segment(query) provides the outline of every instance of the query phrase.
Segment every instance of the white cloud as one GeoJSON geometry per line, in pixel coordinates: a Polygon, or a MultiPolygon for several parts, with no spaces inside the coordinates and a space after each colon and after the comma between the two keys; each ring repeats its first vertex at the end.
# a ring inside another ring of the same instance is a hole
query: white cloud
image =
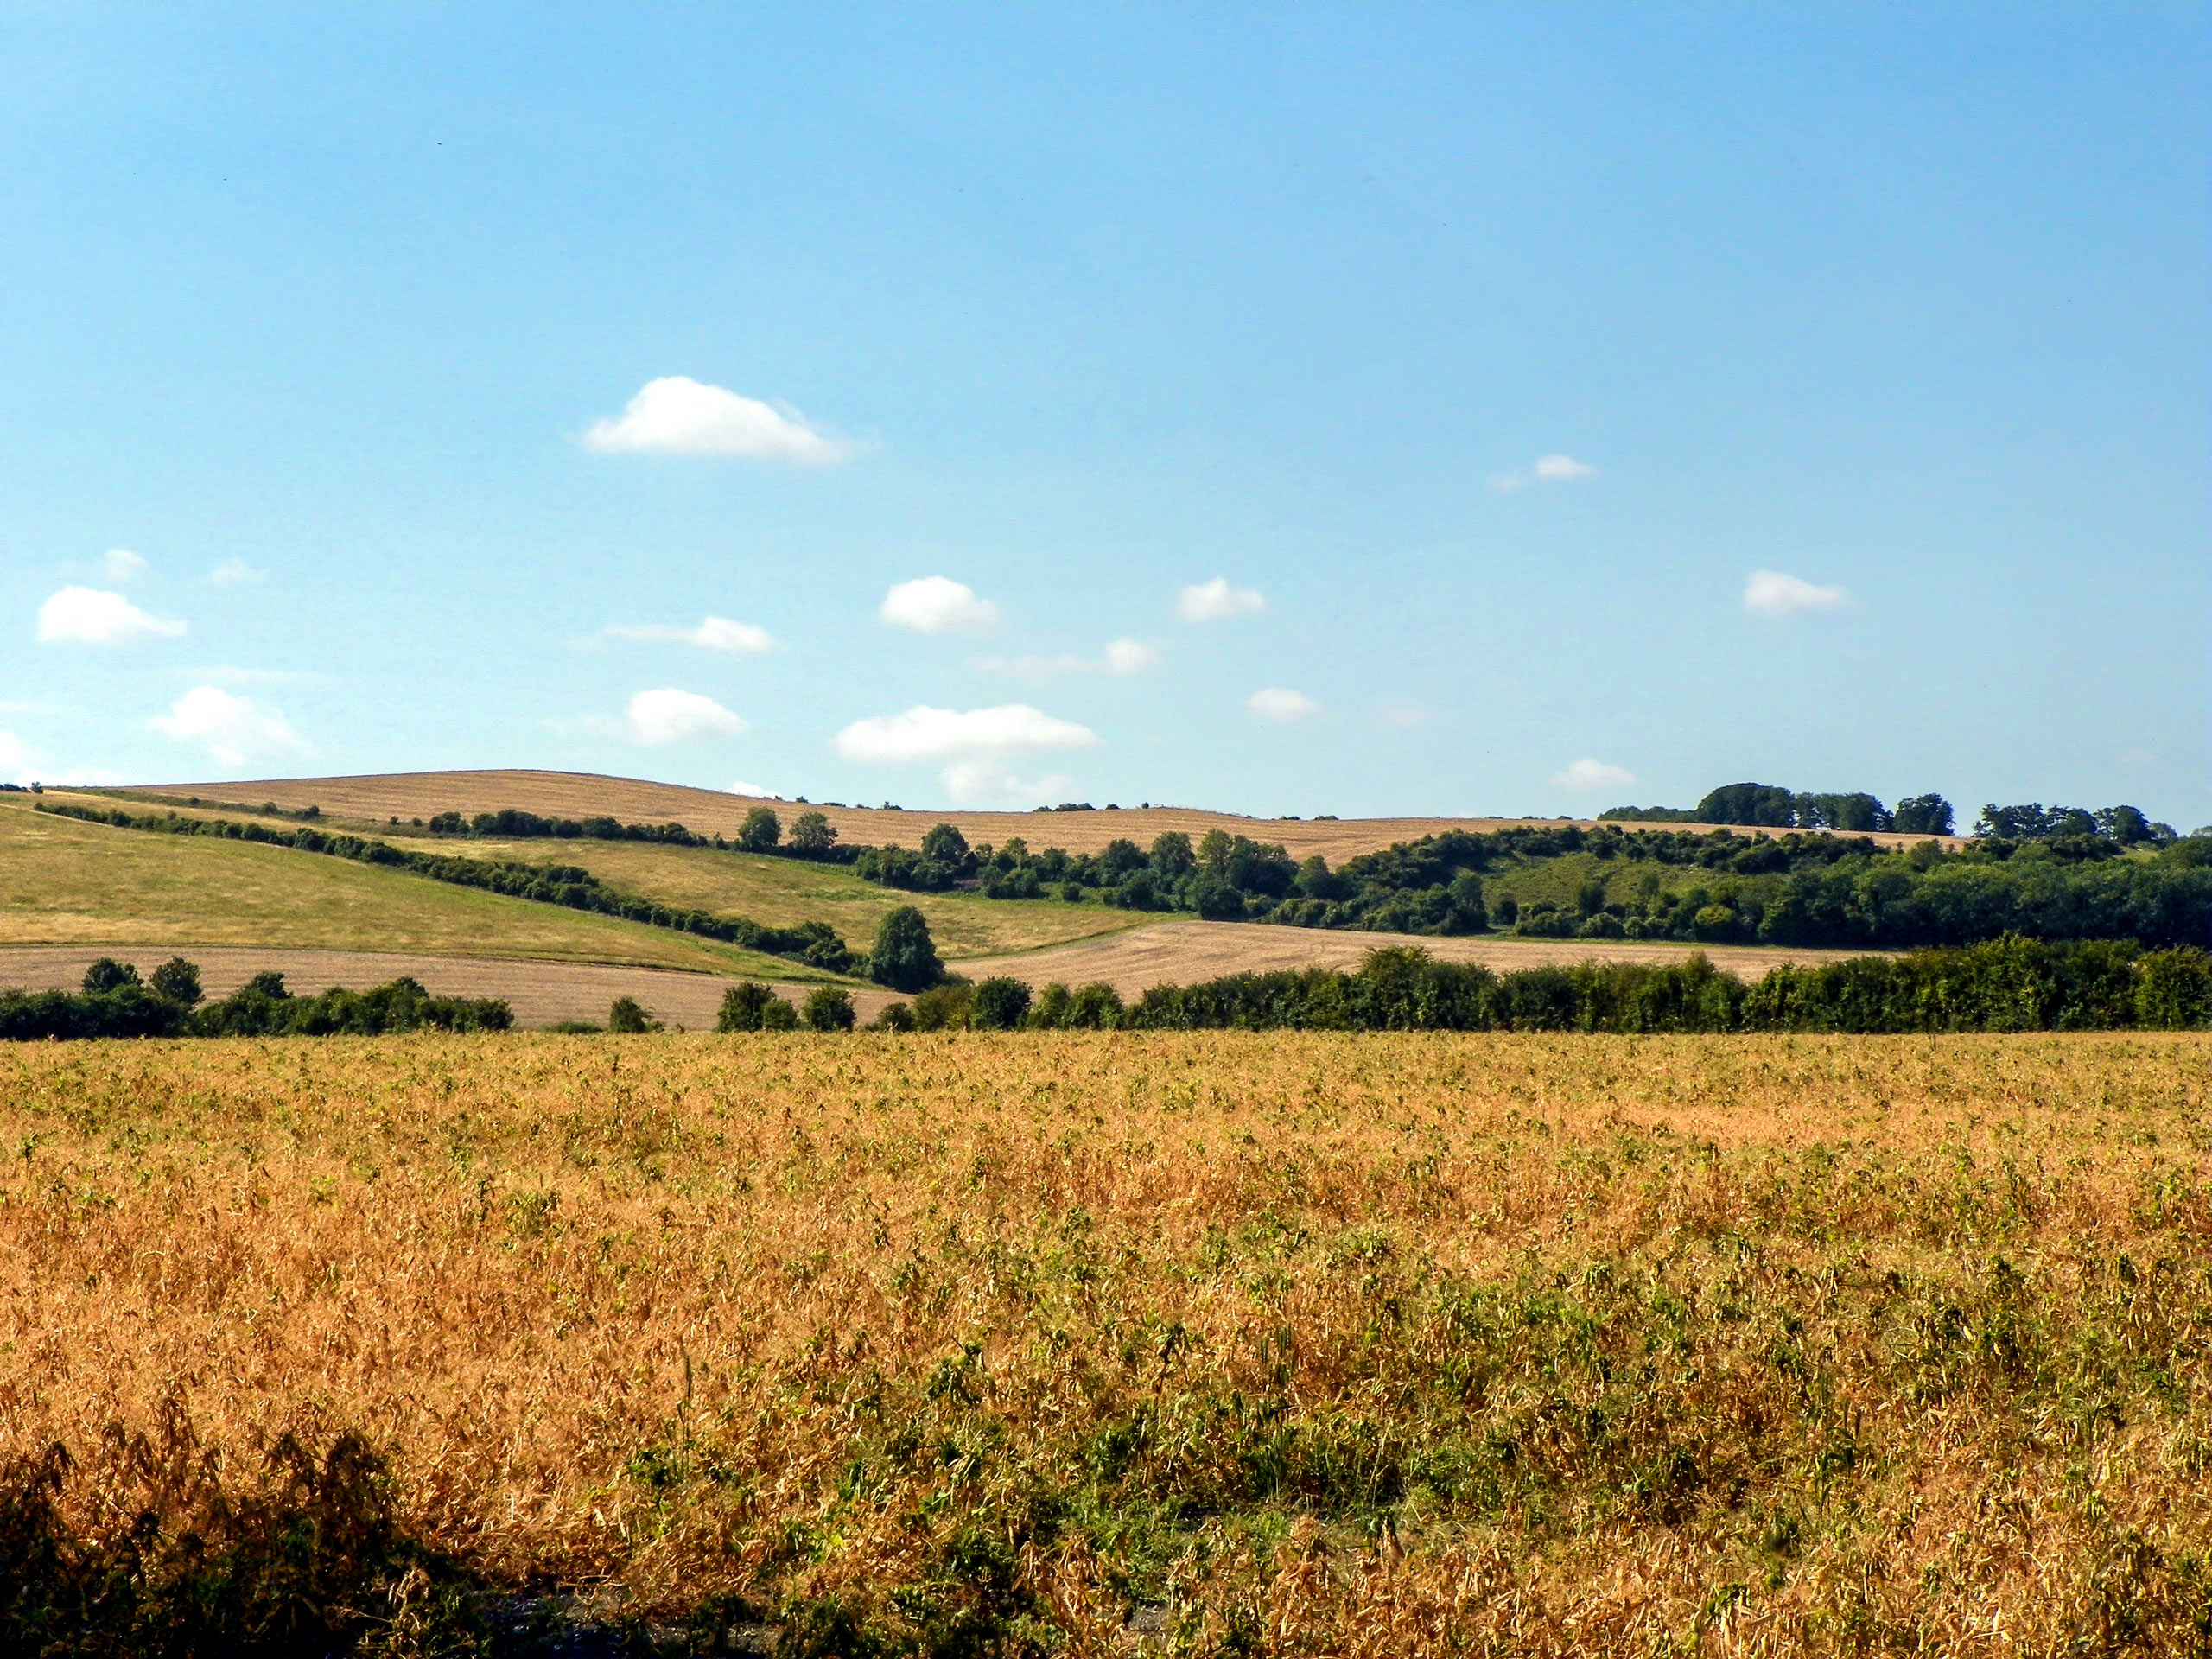
{"type": "Polygon", "coordinates": [[[169,714],[152,719],[150,728],[178,741],[202,744],[223,766],[239,766],[256,755],[283,752],[300,752],[308,748],[279,713],[207,684],[191,689],[174,704],[169,714]]]}
{"type": "Polygon", "coordinates": [[[1494,490],[1510,493],[1539,483],[1560,483],[1578,481],[1595,475],[1598,468],[1563,454],[1554,454],[1539,457],[1528,469],[1495,476],[1490,480],[1494,490]]]}
{"type": "Polygon", "coordinates": [[[630,699],[626,709],[626,734],[638,742],[658,745],[705,736],[736,736],[748,729],[743,719],[708,696],[673,688],[663,688],[639,692],[630,699]]]}
{"type": "Polygon", "coordinates": [[[0,728],[0,768],[13,768],[22,763],[28,752],[22,741],[10,731],[0,728]]]}
{"type": "Polygon", "coordinates": [[[127,582],[145,573],[149,568],[147,561],[130,550],[118,548],[107,550],[99,563],[99,573],[106,580],[118,583],[127,582]]]}
{"type": "Polygon", "coordinates": [[[937,575],[893,585],[887,592],[878,613],[884,621],[924,632],[957,631],[977,632],[989,629],[996,623],[998,612],[993,602],[981,599],[967,585],[937,575]]]}
{"type": "Polygon", "coordinates": [[[785,410],[683,375],[651,379],[627,404],[620,418],[597,420],[582,436],[586,447],[600,453],[650,453],[741,456],[814,466],[834,464],[849,457],[851,446],[823,435],[794,411],[785,410]]]}
{"type": "Polygon", "coordinates": [[[1761,569],[1751,574],[1743,594],[1743,607],[1751,613],[1779,619],[1801,612],[1836,608],[1848,603],[1848,595],[1841,587],[1820,587],[1788,574],[1761,569]]]}
{"type": "Polygon", "coordinates": [[[656,624],[607,626],[601,631],[607,635],[638,640],[687,644],[706,648],[740,653],[760,653],[773,650],[776,642],[766,630],[754,625],[709,615],[697,628],[656,624]]]}
{"type": "Polygon", "coordinates": [[[1104,649],[1105,665],[1109,672],[1119,675],[1134,674],[1159,664],[1162,655],[1158,649],[1137,639],[1125,638],[1109,641],[1104,649]]]}
{"type": "Polygon", "coordinates": [[[37,637],[41,641],[121,644],[151,639],[180,637],[188,631],[186,622],[150,617],[118,593],[72,585],[50,596],[40,609],[37,637]]]}
{"type": "Polygon", "coordinates": [[[1431,716],[1432,711],[1424,704],[1416,702],[1388,705],[1381,712],[1381,718],[1386,725],[1397,729],[1407,729],[1425,723],[1431,716]]]}
{"type": "Polygon", "coordinates": [[[1305,719],[1319,712],[1319,705],[1306,696],[1294,690],[1279,688],[1268,688],[1255,692],[1247,701],[1247,706],[1253,713],[1268,720],[1285,722],[1305,719]]]}
{"type": "Polygon", "coordinates": [[[780,801],[784,798],[775,791],[764,786],[738,779],[728,785],[727,792],[744,798],[780,801]]]}
{"type": "Polygon", "coordinates": [[[979,671],[1007,674],[1026,678],[1044,679],[1058,674],[1097,671],[1118,675],[1135,674],[1159,664],[1162,654],[1154,647],[1132,638],[1108,641],[1099,659],[1090,659],[1067,652],[1048,657],[1033,655],[1012,658],[995,656],[973,658],[970,665],[979,671]]]}
{"type": "Polygon", "coordinates": [[[1097,741],[1094,734],[1081,725],[1052,717],[1027,704],[1010,704],[959,712],[918,704],[899,715],[860,720],[839,732],[834,742],[845,759],[865,762],[950,762],[1033,751],[1088,747],[1097,741]]]}
{"type": "Polygon", "coordinates": [[[1261,611],[1266,604],[1262,594],[1252,588],[1233,588],[1225,577],[1217,577],[1207,582],[1185,586],[1179,590],[1176,607],[1177,613],[1185,621],[1198,622],[1224,619],[1261,611]]]}
{"type": "Polygon", "coordinates": [[[960,804],[1007,804],[1026,806],[1066,800],[1072,791],[1072,778],[1064,773],[1049,774],[1034,779],[1024,779],[1015,775],[1003,762],[988,758],[955,763],[944,768],[943,776],[950,794],[960,804]]]}
{"type": "Polygon", "coordinates": [[[1625,788],[1637,783],[1636,776],[1627,770],[1589,757],[1575,761],[1552,776],[1551,782],[1560,787],[1580,791],[1625,788]]]}
{"type": "Polygon", "coordinates": [[[264,580],[264,574],[239,556],[223,560],[210,570],[208,580],[217,586],[237,586],[256,584],[264,580]]]}

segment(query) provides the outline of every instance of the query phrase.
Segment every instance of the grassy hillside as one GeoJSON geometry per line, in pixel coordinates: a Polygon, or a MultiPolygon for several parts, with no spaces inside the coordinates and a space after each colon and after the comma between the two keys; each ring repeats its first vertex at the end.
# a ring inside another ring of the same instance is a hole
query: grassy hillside
{"type": "Polygon", "coordinates": [[[788,978],[806,976],[791,963],[637,924],[445,885],[398,872],[282,849],[223,840],[143,834],[35,813],[27,796],[0,796],[0,905],[10,944],[243,945],[621,963],[788,978]]]}
{"type": "Polygon", "coordinates": [[[1014,902],[989,900],[975,894],[911,894],[864,881],[848,868],[714,850],[620,842],[455,840],[437,842],[438,850],[476,857],[579,865],[613,887],[666,903],[743,916],[775,926],[826,920],[855,949],[867,949],[884,913],[906,904],[923,910],[941,953],[949,959],[1020,951],[1119,931],[1162,918],[1090,903],[1072,906],[1054,899],[1014,902]]]}

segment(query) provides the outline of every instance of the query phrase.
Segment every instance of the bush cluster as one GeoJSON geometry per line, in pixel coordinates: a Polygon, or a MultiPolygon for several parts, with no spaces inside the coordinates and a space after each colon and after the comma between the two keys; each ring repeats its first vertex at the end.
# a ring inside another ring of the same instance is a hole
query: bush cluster
{"type": "Polygon", "coordinates": [[[335,988],[315,996],[296,996],[288,993],[281,973],[259,974],[230,997],[203,1003],[198,968],[182,958],[171,958],[143,982],[135,966],[104,957],[87,969],[79,992],[0,991],[0,1041],[114,1038],[377,1034],[427,1029],[466,1032],[507,1031],[514,1024],[511,1007],[501,1000],[435,996],[409,976],[359,993],[335,988]]]}

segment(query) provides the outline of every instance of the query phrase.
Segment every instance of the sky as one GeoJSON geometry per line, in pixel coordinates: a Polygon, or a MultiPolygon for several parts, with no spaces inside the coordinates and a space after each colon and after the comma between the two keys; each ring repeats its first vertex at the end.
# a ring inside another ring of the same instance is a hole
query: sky
{"type": "Polygon", "coordinates": [[[0,777],[97,784],[522,766],[910,808],[1144,801],[1273,814],[1588,814],[1619,804],[1682,805],[1732,780],[1981,803],[2133,804],[2186,830],[2212,819],[2212,9],[2201,5],[1573,6],[8,7],[0,33],[0,777]]]}

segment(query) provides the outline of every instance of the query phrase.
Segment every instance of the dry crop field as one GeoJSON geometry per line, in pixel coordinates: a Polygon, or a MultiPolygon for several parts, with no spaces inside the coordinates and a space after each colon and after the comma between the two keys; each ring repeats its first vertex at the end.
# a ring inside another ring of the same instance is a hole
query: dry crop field
{"type": "MultiPolygon", "coordinates": [[[[88,1549],[144,1506],[188,1519],[213,1483],[241,1514],[270,1468],[353,1432],[388,1461],[397,1526],[486,1584],[597,1586],[608,1605],[779,1624],[785,1653],[1640,1654],[2204,1652],[2212,1642],[2212,1141],[2204,1121],[2212,1043],[2188,1035],[1843,1039],[1058,1033],[995,1037],[442,1038],[35,1046],[0,1052],[0,1452],[21,1460],[58,1441],[75,1460],[50,1465],[59,1511],[88,1549]]],[[[363,1601],[381,1651],[432,1650],[419,1573],[363,1601]]]]}
{"type": "MultiPolygon", "coordinates": [[[[313,804],[340,820],[365,824],[458,810],[468,815],[512,808],[555,817],[604,814],[637,822],[679,821],[698,834],[734,836],[753,808],[771,804],[788,826],[807,804],[761,800],[692,787],[600,775],[518,769],[505,769],[150,785],[111,793],[143,795],[155,802],[181,803],[190,798],[257,808],[265,801],[296,812],[313,804]]],[[[1476,817],[1443,817],[1263,819],[1208,810],[1122,804],[1119,810],[1063,813],[875,809],[817,805],[847,842],[913,848],[936,823],[953,822],[970,842],[998,845],[1020,836],[1036,851],[1050,847],[1096,854],[1118,836],[1145,845],[1163,831],[1179,830],[1198,840],[1211,829],[1283,845],[1297,859],[1320,853],[1334,865],[1351,856],[1453,829],[1483,832],[1529,824],[1556,826],[1561,820],[1476,817]]],[[[1890,847],[1909,845],[1925,837],[1882,834],[1872,838],[1890,847]]],[[[1738,827],[1731,833],[1754,837],[1784,832],[1738,827]]],[[[1661,825],[1656,828],[1702,831],[1714,825],[1661,825]]]]}

